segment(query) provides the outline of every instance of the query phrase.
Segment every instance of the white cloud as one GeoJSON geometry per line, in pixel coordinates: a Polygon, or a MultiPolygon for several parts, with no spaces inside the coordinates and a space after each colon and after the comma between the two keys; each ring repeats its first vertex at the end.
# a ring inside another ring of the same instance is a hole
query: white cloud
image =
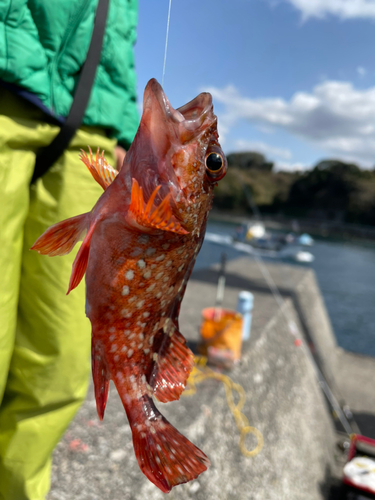
{"type": "Polygon", "coordinates": [[[356,90],[350,82],[326,81],[313,88],[312,93],[296,92],[289,101],[278,97],[253,99],[242,96],[232,85],[222,89],[216,88],[208,89],[216,100],[224,105],[224,114],[220,116],[219,123],[223,122],[227,132],[240,120],[246,120],[257,124],[270,125],[274,128],[283,129],[312,143],[327,153],[347,160],[360,162],[365,166],[373,166],[375,162],[375,86],[365,90],[356,90]]]}
{"type": "Polygon", "coordinates": [[[367,72],[366,68],[362,67],[363,66],[358,66],[357,69],[357,73],[358,73],[360,77],[362,77],[366,76],[367,72]]]}
{"type": "Polygon", "coordinates": [[[375,0],[286,0],[301,12],[304,20],[315,17],[316,18],[324,18],[328,15],[333,15],[342,19],[365,18],[375,18],[375,0]]]}
{"type": "Polygon", "coordinates": [[[274,171],[286,171],[290,172],[299,171],[303,171],[311,168],[311,165],[309,165],[297,162],[292,163],[288,162],[276,162],[274,166],[274,171]]]}
{"type": "Polygon", "coordinates": [[[256,151],[263,154],[267,157],[274,157],[282,159],[287,160],[291,159],[292,155],[291,150],[275,147],[260,141],[251,141],[239,139],[235,141],[235,149],[238,151],[256,151]]]}

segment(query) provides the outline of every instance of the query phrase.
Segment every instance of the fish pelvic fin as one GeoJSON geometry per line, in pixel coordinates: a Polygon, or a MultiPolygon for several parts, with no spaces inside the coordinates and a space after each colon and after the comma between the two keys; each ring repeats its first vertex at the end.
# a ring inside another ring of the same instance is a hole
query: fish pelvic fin
{"type": "Polygon", "coordinates": [[[86,271],[89,256],[90,244],[92,235],[95,228],[95,223],[91,224],[87,233],[84,239],[73,263],[71,275],[67,295],[75,288],[76,288],[82,279],[86,271]]]}
{"type": "Polygon", "coordinates": [[[191,481],[199,476],[210,465],[210,461],[204,453],[179,432],[162,416],[148,396],[144,396],[140,401],[143,406],[143,411],[148,410],[142,416],[148,420],[146,426],[146,420],[140,422],[141,415],[138,407],[135,413],[138,418],[133,420],[133,412],[128,414],[133,436],[134,451],[141,470],[152,483],[165,493],[169,492],[174,486],[191,481]]]}
{"type": "Polygon", "coordinates": [[[154,202],[157,194],[161,186],[155,188],[146,204],[144,200],[143,191],[137,180],[133,177],[132,182],[131,199],[128,214],[129,223],[134,222],[146,228],[157,229],[172,232],[183,235],[188,234],[176,217],[173,214],[171,203],[171,194],[167,195],[160,204],[156,206],[154,202]]]}
{"type": "Polygon", "coordinates": [[[173,326],[171,328],[171,335],[165,333],[159,352],[149,379],[149,384],[154,390],[154,395],[159,401],[164,403],[179,399],[180,395],[184,391],[188,377],[194,365],[194,356],[190,349],[186,346],[186,341],[182,334],[173,326]]]}
{"type": "Polygon", "coordinates": [[[52,256],[59,256],[68,254],[79,240],[82,234],[87,228],[89,221],[89,213],[85,213],[80,215],[64,220],[51,226],[38,238],[32,246],[30,250],[35,250],[40,254],[52,256]]]}
{"type": "Polygon", "coordinates": [[[92,339],[92,348],[91,352],[92,362],[92,371],[97,411],[99,418],[102,421],[104,417],[105,408],[107,403],[110,379],[110,373],[106,363],[104,348],[99,344],[95,343],[94,339],[92,339]]]}
{"type": "Polygon", "coordinates": [[[83,149],[81,152],[80,159],[86,166],[94,178],[103,189],[104,191],[110,185],[118,174],[117,170],[110,166],[104,157],[104,151],[99,155],[99,147],[96,153],[96,157],[94,160],[91,149],[88,145],[90,157],[89,158],[87,154],[83,149]]]}

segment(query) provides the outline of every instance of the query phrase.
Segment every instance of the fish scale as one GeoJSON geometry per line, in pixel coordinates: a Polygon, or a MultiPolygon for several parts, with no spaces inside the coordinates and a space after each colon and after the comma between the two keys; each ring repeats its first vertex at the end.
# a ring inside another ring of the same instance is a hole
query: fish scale
{"type": "Polygon", "coordinates": [[[104,190],[92,211],[51,226],[31,248],[47,255],[63,255],[72,249],[83,232],[88,230],[74,261],[68,292],[72,291],[86,274],[86,313],[92,324],[92,369],[98,415],[103,420],[108,395],[109,381],[113,380],[126,412],[132,432],[135,454],[142,472],[165,493],[177,485],[194,479],[208,467],[209,461],[205,454],[174,428],[161,414],[154,404],[153,396],[163,403],[179,399],[193,366],[194,358],[179,330],[178,318],[182,299],[198,253],[203,241],[209,211],[212,205],[213,187],[225,174],[227,167],[225,157],[218,143],[217,120],[213,113],[211,96],[205,92],[178,110],[173,109],[157,81],[151,79],[145,90],[142,117],[138,131],[118,173],[106,161],[103,155],[82,152],[81,159],[104,190]]]}

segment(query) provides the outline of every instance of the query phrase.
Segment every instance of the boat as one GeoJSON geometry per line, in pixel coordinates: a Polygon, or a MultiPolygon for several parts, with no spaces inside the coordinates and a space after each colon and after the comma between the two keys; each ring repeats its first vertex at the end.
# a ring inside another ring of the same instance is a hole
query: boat
{"type": "Polygon", "coordinates": [[[234,236],[225,235],[208,232],[206,234],[206,240],[214,243],[232,247],[239,251],[260,257],[295,260],[297,262],[306,263],[310,263],[315,259],[312,253],[302,249],[303,246],[312,246],[313,240],[310,236],[306,234],[299,236],[293,233],[286,234],[269,232],[261,222],[248,223],[244,223],[237,227],[234,236]],[[300,240],[303,235],[302,242],[300,240]]]}

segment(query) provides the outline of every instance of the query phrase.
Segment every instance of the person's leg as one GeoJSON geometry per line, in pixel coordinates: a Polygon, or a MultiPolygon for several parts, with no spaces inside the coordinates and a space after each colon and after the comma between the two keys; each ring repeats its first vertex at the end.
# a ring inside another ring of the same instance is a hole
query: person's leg
{"type": "MultiPolygon", "coordinates": [[[[34,165],[34,156],[33,152],[15,151],[9,146],[7,138],[0,132],[0,273],[1,277],[0,282],[0,406],[2,400],[7,380],[9,367],[13,351],[16,327],[23,238],[23,227],[27,217],[29,201],[29,183],[34,165]]],[[[16,133],[17,127],[12,120],[5,116],[0,116],[0,131],[6,131],[10,135],[16,133]]]]}
{"type": "MultiPolygon", "coordinates": [[[[77,249],[67,256],[50,258],[29,250],[34,241],[52,224],[61,220],[90,210],[102,192],[78,157],[80,147],[85,148],[89,145],[94,149],[99,146],[113,152],[114,142],[94,133],[80,130],[72,146],[37,184],[31,188],[29,215],[25,223],[16,339],[6,388],[0,413],[0,500],[43,500],[49,488],[51,459],[52,451],[85,397],[88,382],[90,341],[90,326],[84,312],[84,287],[83,283],[68,296],[66,294],[72,265],[77,249]]],[[[108,160],[113,162],[113,158],[109,155],[108,160]]]]}

